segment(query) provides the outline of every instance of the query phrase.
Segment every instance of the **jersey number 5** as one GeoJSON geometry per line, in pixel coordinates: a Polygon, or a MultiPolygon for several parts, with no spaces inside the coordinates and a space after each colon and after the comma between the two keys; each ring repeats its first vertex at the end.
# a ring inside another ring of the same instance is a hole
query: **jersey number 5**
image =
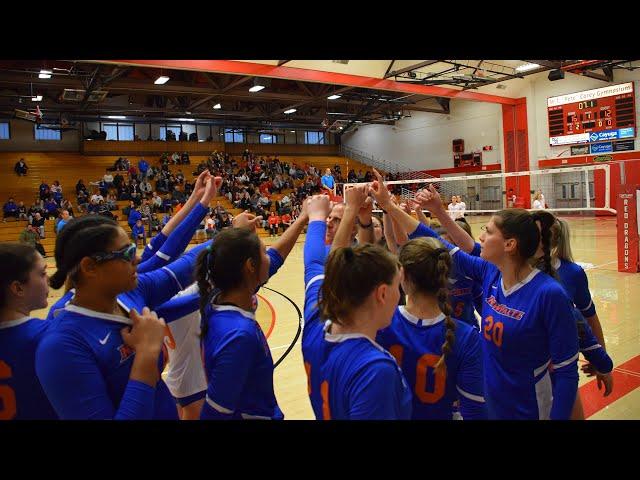
{"type": "MultiPolygon", "coordinates": [[[[446,372],[435,372],[435,366],[441,357],[433,354],[426,353],[418,359],[416,366],[415,378],[416,378],[414,391],[416,396],[422,403],[431,404],[438,402],[444,396],[446,385],[446,372]],[[427,391],[427,378],[430,368],[433,373],[434,383],[432,391],[427,391]]],[[[390,347],[389,351],[395,358],[398,364],[402,367],[402,363],[404,351],[403,346],[397,344],[390,347]]]]}
{"type": "MultiPolygon", "coordinates": [[[[16,397],[13,389],[7,385],[0,385],[0,420],[10,420],[14,418],[16,414],[16,397]]],[[[10,379],[12,376],[12,370],[5,362],[0,360],[0,380],[10,379]]]]}

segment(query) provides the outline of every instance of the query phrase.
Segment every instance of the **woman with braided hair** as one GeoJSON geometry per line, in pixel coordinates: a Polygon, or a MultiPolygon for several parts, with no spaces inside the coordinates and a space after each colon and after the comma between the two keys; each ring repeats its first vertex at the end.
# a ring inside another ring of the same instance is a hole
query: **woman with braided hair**
{"type": "Polygon", "coordinates": [[[486,419],[487,415],[483,393],[483,377],[479,335],[472,326],[453,318],[448,289],[451,258],[447,250],[434,238],[419,238],[410,241],[401,248],[399,258],[403,273],[402,286],[407,295],[407,304],[396,309],[390,326],[378,332],[376,341],[394,355],[413,391],[413,408],[412,419],[452,420],[453,415],[453,403],[460,398],[460,413],[464,419],[486,419]]]}
{"type": "MultiPolygon", "coordinates": [[[[548,274],[553,274],[550,254],[551,224],[545,212],[531,212],[521,209],[508,209],[495,212],[480,235],[481,257],[472,257],[441,238],[430,228],[422,224],[394,205],[380,175],[376,172],[377,180],[370,188],[379,205],[413,238],[426,236],[438,238],[450,252],[457,271],[482,284],[484,294],[481,335],[484,379],[484,393],[489,419],[569,419],[577,393],[578,375],[577,369],[578,345],[577,327],[573,315],[573,305],[561,285],[548,274]],[[542,269],[534,268],[529,263],[542,246],[542,269]],[[550,376],[551,368],[554,373],[553,385],[550,376]]],[[[443,210],[439,194],[422,190],[415,199],[432,212],[443,210]]]]}

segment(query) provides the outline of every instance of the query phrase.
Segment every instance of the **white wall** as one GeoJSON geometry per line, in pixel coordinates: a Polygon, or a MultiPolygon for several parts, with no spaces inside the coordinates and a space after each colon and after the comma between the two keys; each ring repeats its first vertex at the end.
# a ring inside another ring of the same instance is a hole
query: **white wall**
{"type": "Polygon", "coordinates": [[[35,136],[34,129],[35,123],[19,119],[9,119],[10,127],[10,140],[0,143],[0,151],[23,151],[27,152],[46,151],[70,151],[78,152],[80,149],[80,130],[73,130],[61,131],[61,141],[41,140],[35,140],[35,136]]]}
{"type": "MultiPolygon", "coordinates": [[[[357,132],[345,134],[342,140],[343,145],[366,152],[376,158],[400,163],[414,170],[449,168],[453,167],[452,148],[451,143],[454,138],[464,138],[466,153],[492,144],[494,151],[483,153],[483,164],[502,163],[504,148],[501,105],[480,102],[451,100],[451,114],[447,115],[419,112],[411,112],[412,117],[398,122],[395,127],[380,125],[364,125],[359,127],[357,132]]],[[[537,169],[539,160],[559,157],[570,157],[570,146],[550,147],[548,133],[547,98],[559,95],[633,81],[636,95],[636,116],[640,115],[640,70],[632,71],[616,69],[614,73],[614,82],[610,83],[567,72],[564,79],[550,82],[546,72],[504,82],[506,89],[496,89],[496,84],[479,88],[478,92],[514,98],[527,97],[527,112],[530,168],[537,169]]],[[[636,138],[636,151],[640,151],[640,138],[636,138]]]]}
{"type": "Polygon", "coordinates": [[[361,125],[357,132],[344,134],[342,141],[343,145],[369,153],[377,159],[384,159],[390,162],[396,162],[412,170],[427,170],[449,168],[453,167],[452,140],[460,138],[465,141],[465,152],[481,151],[483,146],[492,145],[494,150],[483,152],[483,164],[493,164],[502,162],[501,138],[502,134],[502,107],[497,104],[456,100],[451,100],[449,115],[412,111],[411,117],[398,121],[394,127],[383,125],[361,125]]]}

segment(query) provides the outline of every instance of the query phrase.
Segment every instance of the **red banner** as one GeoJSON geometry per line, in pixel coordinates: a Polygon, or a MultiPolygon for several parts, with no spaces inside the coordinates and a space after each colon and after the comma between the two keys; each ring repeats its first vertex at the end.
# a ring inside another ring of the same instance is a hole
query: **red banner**
{"type": "Polygon", "coordinates": [[[639,239],[637,215],[637,200],[639,191],[637,186],[633,185],[621,185],[617,198],[616,208],[617,212],[618,264],[618,271],[632,273],[640,271],[639,258],[639,239]]]}

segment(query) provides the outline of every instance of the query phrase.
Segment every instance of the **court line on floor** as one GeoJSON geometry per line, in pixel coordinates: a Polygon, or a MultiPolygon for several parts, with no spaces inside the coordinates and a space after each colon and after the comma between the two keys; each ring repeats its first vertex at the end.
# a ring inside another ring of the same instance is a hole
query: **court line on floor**
{"type": "Polygon", "coordinates": [[[640,354],[623,363],[618,367],[614,368],[613,372],[614,388],[612,393],[607,397],[603,397],[603,391],[597,389],[597,380],[595,379],[583,385],[579,389],[585,416],[587,419],[613,403],[623,397],[640,387],[640,377],[637,370],[640,370],[640,354]]]}

